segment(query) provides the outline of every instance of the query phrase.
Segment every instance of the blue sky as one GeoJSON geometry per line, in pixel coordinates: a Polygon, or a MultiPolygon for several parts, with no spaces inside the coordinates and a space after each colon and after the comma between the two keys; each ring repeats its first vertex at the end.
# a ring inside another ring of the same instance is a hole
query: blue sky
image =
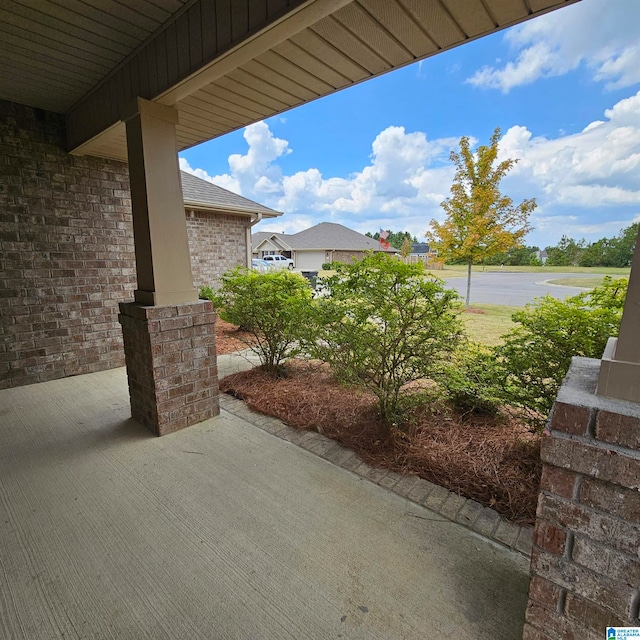
{"type": "Polygon", "coordinates": [[[584,0],[571,6],[342,91],[181,153],[181,168],[284,213],[283,217],[257,225],[254,230],[296,232],[322,221],[338,222],[362,232],[381,229],[408,230],[422,239],[431,219],[443,220],[440,204],[448,195],[454,171],[448,156],[463,135],[485,144],[496,126],[502,129],[501,154],[520,161],[501,186],[516,201],[535,196],[539,205],[530,221],[535,228],[525,241],[542,247],[556,244],[562,234],[592,240],[611,235],[640,218],[640,46],[638,39],[640,0],[584,0]]]}

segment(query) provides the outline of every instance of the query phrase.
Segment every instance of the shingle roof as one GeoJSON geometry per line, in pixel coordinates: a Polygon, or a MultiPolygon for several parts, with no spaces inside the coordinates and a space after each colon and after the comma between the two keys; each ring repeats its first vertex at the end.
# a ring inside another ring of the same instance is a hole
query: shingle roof
{"type": "Polygon", "coordinates": [[[257,232],[252,234],[252,249],[253,251],[257,250],[258,245],[266,239],[275,236],[279,236],[284,234],[279,234],[272,232],[257,232]]]}
{"type": "Polygon", "coordinates": [[[414,254],[425,254],[430,252],[430,245],[427,243],[412,243],[411,248],[411,252],[414,254]]]}
{"type": "MultiPolygon", "coordinates": [[[[368,250],[381,251],[379,242],[344,226],[336,223],[323,222],[296,234],[280,234],[274,233],[266,234],[258,240],[251,243],[255,247],[267,237],[275,236],[280,240],[284,242],[293,250],[347,250],[364,251],[368,250]]],[[[391,248],[386,251],[397,252],[395,248],[391,248]]]]}
{"type": "Polygon", "coordinates": [[[279,212],[243,197],[184,171],[181,171],[182,186],[184,202],[194,206],[201,205],[245,213],[261,214],[265,217],[275,217],[283,214],[279,212]]]}

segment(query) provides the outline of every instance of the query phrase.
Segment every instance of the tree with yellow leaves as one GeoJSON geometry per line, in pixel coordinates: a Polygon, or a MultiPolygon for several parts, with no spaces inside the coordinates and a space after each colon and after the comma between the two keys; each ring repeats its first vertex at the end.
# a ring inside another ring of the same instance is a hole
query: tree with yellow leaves
{"type": "Polygon", "coordinates": [[[537,207],[535,199],[527,199],[515,207],[511,198],[500,193],[500,182],[516,163],[518,159],[507,159],[497,163],[498,145],[501,136],[500,129],[496,127],[489,146],[483,145],[477,148],[475,154],[471,151],[469,138],[465,136],[460,139],[460,152],[452,151],[450,158],[457,168],[449,196],[441,205],[447,214],[444,223],[431,220],[431,229],[426,236],[444,259],[462,261],[468,265],[466,307],[469,307],[472,265],[521,244],[522,240],[531,229],[528,223],[529,215],[537,207]]]}
{"type": "Polygon", "coordinates": [[[405,237],[405,238],[400,249],[400,254],[403,259],[408,259],[411,253],[412,249],[412,245],[411,241],[409,237],[405,237]]]}

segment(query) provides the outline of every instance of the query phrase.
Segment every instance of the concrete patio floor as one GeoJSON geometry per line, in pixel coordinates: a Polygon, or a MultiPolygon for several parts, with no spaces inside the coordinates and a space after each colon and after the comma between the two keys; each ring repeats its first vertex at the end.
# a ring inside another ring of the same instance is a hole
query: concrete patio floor
{"type": "Polygon", "coordinates": [[[0,391],[0,639],[98,638],[201,639],[325,638],[391,639],[456,638],[460,640],[521,639],[528,582],[528,564],[523,556],[491,543],[465,528],[223,411],[219,417],[158,440],[130,419],[125,369],[120,369],[0,391]]]}

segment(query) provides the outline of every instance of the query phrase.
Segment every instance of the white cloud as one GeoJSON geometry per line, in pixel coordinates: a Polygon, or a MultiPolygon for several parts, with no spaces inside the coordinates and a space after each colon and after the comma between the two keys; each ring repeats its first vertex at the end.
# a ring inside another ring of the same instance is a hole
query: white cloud
{"type": "Polygon", "coordinates": [[[467,82],[476,86],[499,89],[506,93],[515,87],[530,84],[541,78],[559,76],[585,65],[595,81],[604,82],[607,89],[621,89],[640,82],[640,48],[637,43],[637,30],[640,23],[640,3],[636,0],[583,0],[578,3],[542,16],[507,31],[504,37],[512,52],[513,58],[501,66],[497,60],[496,66],[485,66],[470,77],[467,82]]]}
{"type": "MultiPolygon", "coordinates": [[[[201,169],[193,169],[181,158],[181,168],[285,213],[281,219],[261,223],[260,230],[295,232],[324,220],[340,222],[362,232],[381,228],[406,229],[419,237],[423,236],[432,218],[443,220],[440,204],[448,195],[455,170],[448,160],[449,151],[457,146],[458,138],[429,139],[423,131],[407,132],[403,127],[389,126],[375,137],[368,163],[359,171],[347,176],[324,176],[316,167],[285,175],[278,161],[290,151],[287,141],[274,138],[266,124],[259,123],[244,130],[248,148],[246,155],[234,154],[229,157],[229,173],[213,177],[201,169]]],[[[551,139],[535,135],[524,126],[515,126],[506,131],[500,143],[500,158],[518,158],[519,162],[504,180],[503,190],[516,201],[534,196],[540,205],[531,218],[536,231],[529,240],[543,246],[556,242],[561,233],[594,239],[614,233],[630,223],[640,208],[640,96],[639,92],[607,109],[602,119],[586,124],[580,132],[551,139]]]]}

